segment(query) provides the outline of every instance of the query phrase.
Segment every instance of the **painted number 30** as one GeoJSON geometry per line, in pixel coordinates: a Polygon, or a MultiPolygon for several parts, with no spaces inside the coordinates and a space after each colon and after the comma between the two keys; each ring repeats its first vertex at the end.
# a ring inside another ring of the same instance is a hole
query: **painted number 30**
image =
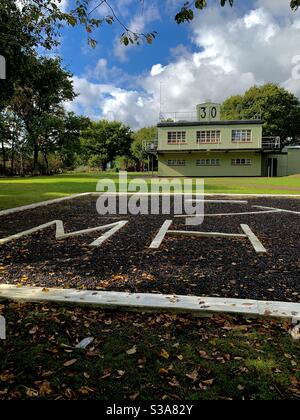
{"type": "MultiPolygon", "coordinates": [[[[217,115],[217,111],[216,107],[213,107],[209,109],[210,117],[214,119],[217,115]]],[[[201,118],[203,119],[207,118],[207,110],[209,110],[205,107],[202,107],[201,110],[201,118]]]]}

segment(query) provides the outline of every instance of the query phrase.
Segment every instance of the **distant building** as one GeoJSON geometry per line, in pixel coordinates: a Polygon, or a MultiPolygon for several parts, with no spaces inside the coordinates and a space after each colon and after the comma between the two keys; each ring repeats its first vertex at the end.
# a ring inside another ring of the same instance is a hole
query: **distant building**
{"type": "Polygon", "coordinates": [[[196,115],[183,117],[179,114],[163,119],[158,125],[158,140],[147,145],[147,150],[151,153],[157,153],[159,176],[176,177],[180,176],[193,177],[235,177],[284,176],[300,172],[300,148],[286,148],[281,151],[280,138],[262,138],[263,121],[257,116],[252,120],[243,120],[233,121],[221,120],[220,105],[208,102],[197,106],[196,115]]]}

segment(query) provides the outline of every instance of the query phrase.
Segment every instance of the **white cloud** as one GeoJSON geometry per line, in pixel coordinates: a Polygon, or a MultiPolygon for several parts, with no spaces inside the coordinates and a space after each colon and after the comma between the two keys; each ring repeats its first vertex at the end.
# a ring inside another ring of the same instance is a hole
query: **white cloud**
{"type": "Polygon", "coordinates": [[[155,64],[157,65],[153,65],[151,70],[150,72],[151,76],[156,76],[162,73],[165,69],[161,64],[155,64]]]}
{"type": "MultiPolygon", "coordinates": [[[[136,77],[134,89],[118,87],[118,83],[110,84],[93,84],[83,78],[75,78],[75,88],[82,94],[76,100],[74,106],[97,118],[103,117],[120,119],[136,128],[157,122],[160,105],[160,85],[162,89],[162,111],[193,111],[196,104],[209,98],[220,103],[230,95],[239,94],[255,84],[270,82],[278,83],[300,96],[300,80],[292,80],[292,57],[300,54],[300,21],[299,14],[293,14],[279,18],[277,14],[272,14],[271,1],[259,0],[256,8],[242,15],[237,15],[237,10],[222,11],[218,8],[211,8],[200,14],[190,26],[191,36],[195,52],[177,53],[183,50],[181,45],[175,52],[167,65],[154,64],[147,74],[136,77]]],[[[274,1],[276,11],[280,10],[280,2],[274,1]]],[[[107,63],[102,61],[99,67],[107,68],[107,63]]]]}

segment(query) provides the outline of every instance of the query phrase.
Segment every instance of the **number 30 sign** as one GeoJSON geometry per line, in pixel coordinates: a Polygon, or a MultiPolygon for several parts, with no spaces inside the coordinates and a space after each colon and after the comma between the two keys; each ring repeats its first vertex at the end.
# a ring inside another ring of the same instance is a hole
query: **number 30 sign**
{"type": "Polygon", "coordinates": [[[205,103],[197,106],[197,110],[198,118],[199,121],[219,121],[220,119],[220,106],[219,104],[209,103],[205,103]]]}

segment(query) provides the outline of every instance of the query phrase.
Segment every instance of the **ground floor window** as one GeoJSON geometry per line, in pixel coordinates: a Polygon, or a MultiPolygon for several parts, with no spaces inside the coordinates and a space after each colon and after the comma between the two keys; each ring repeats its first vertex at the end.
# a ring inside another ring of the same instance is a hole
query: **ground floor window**
{"type": "Polygon", "coordinates": [[[232,159],[231,162],[232,166],[248,166],[252,164],[252,160],[249,158],[240,158],[236,159],[232,159]]]}
{"type": "Polygon", "coordinates": [[[199,166],[220,166],[221,162],[219,158],[215,159],[214,158],[212,159],[200,159],[196,161],[196,165],[199,166]]]}
{"type": "Polygon", "coordinates": [[[168,160],[168,166],[184,166],[186,165],[186,161],[185,160],[181,160],[175,159],[177,160],[168,160]]]}

